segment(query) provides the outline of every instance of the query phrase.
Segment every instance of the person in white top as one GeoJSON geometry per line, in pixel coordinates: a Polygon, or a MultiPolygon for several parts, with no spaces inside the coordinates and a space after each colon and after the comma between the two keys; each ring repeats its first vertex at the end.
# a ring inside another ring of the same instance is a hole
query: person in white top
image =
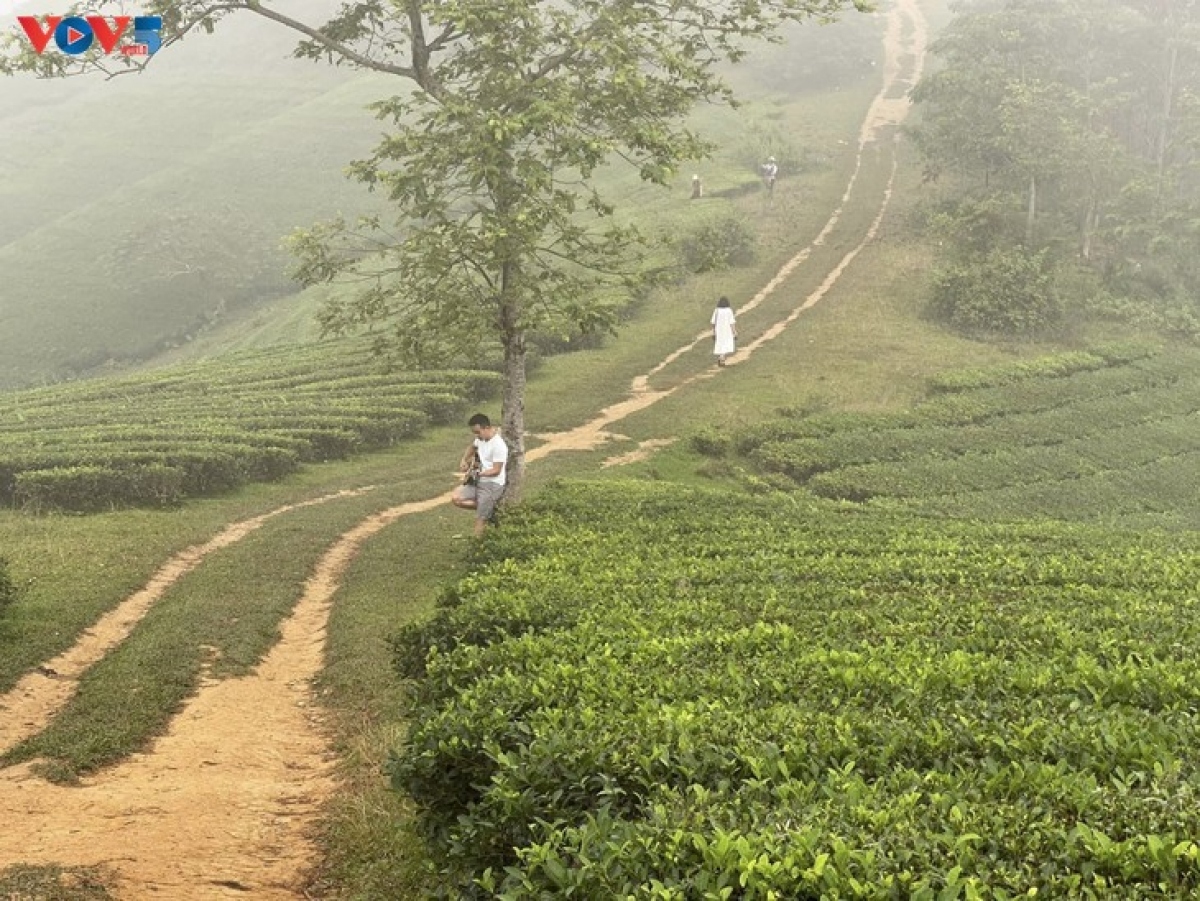
{"type": "Polygon", "coordinates": [[[499,431],[485,414],[478,413],[471,417],[468,423],[475,437],[464,453],[458,470],[464,474],[463,485],[452,494],[452,502],[456,507],[476,510],[475,537],[482,536],[505,490],[508,447],[499,431]]]}
{"type": "Polygon", "coordinates": [[[764,184],[769,195],[773,194],[778,171],[778,166],[775,157],[771,155],[761,168],[764,184]]]}
{"type": "Polygon", "coordinates": [[[727,357],[735,352],[737,332],[736,325],[736,319],[727,297],[722,296],[719,300],[710,320],[713,327],[714,345],[714,352],[718,366],[724,366],[727,357]]]}

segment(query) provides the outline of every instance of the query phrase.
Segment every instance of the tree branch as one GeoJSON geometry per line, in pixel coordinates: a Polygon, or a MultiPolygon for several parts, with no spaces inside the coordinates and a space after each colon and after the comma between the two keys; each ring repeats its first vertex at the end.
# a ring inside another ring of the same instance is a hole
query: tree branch
{"type": "Polygon", "coordinates": [[[397,65],[374,59],[364,55],[344,44],[329,37],[319,30],[270,8],[263,6],[260,0],[243,0],[237,5],[307,36],[328,49],[366,69],[404,77],[419,83],[416,69],[397,65]]]}

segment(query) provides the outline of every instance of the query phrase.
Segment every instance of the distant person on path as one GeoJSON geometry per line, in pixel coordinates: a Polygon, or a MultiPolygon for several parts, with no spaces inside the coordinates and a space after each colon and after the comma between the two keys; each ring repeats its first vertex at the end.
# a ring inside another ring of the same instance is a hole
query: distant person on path
{"type": "Polygon", "coordinates": [[[691,197],[693,199],[701,199],[703,196],[703,186],[701,178],[699,174],[694,174],[691,183],[692,190],[691,197]]]}
{"type": "Polygon", "coordinates": [[[719,300],[711,318],[711,323],[713,327],[714,349],[717,365],[723,367],[727,357],[735,352],[735,344],[737,335],[736,320],[728,298],[723,296],[719,300]]]}
{"type": "Polygon", "coordinates": [[[762,165],[761,170],[763,179],[768,195],[773,195],[776,180],[778,172],[778,168],[776,160],[774,156],[770,156],[767,161],[762,165]]]}
{"type": "Polygon", "coordinates": [[[459,471],[464,474],[463,485],[453,493],[452,504],[462,509],[472,509],[476,511],[474,533],[476,537],[482,536],[505,490],[508,448],[497,428],[490,423],[490,419],[483,413],[477,413],[467,422],[475,438],[466,450],[460,462],[459,471]]]}

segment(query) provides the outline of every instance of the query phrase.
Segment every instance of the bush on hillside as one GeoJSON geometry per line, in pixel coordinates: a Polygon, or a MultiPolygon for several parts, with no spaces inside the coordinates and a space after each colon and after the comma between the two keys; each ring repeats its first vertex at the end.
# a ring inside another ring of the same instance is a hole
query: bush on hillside
{"type": "Polygon", "coordinates": [[[1045,252],[1031,253],[1022,248],[998,248],[942,267],[935,273],[930,311],[934,318],[956,329],[970,333],[997,333],[1014,336],[1030,336],[1047,331],[1061,321],[1062,312],[1061,303],[1054,289],[1053,264],[1045,252]]]}
{"type": "Polygon", "coordinates": [[[1200,887],[1197,685],[1192,649],[1200,638],[1200,606],[1186,604],[1200,576],[1200,544],[1193,535],[1110,531],[1055,523],[968,523],[850,511],[761,499],[630,481],[557,485],[518,510],[474,552],[477,568],[457,585],[438,614],[412,630],[396,658],[414,682],[408,737],[389,762],[393,784],[412,798],[441,883],[437,898],[1002,899],[1020,897],[1127,899],[1195,898],[1200,887]]]}
{"type": "Polygon", "coordinates": [[[688,271],[699,274],[749,264],[755,259],[754,236],[748,225],[740,218],[730,213],[720,218],[701,224],[680,239],[679,248],[683,264],[688,271]]]}

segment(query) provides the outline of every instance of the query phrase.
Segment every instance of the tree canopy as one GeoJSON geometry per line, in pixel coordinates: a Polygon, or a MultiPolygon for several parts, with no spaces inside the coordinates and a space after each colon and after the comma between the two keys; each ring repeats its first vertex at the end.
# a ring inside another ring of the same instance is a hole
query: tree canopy
{"type": "Polygon", "coordinates": [[[1177,327],[1200,336],[1200,273],[1195,249],[1200,230],[1200,3],[1195,0],[977,0],[955,5],[956,15],[932,49],[942,62],[914,91],[921,119],[911,131],[923,155],[927,178],[942,182],[954,210],[950,235],[957,251],[975,254],[1018,244],[1032,256],[1045,249],[1098,279],[1098,293],[1151,301],[1160,311],[1170,308],[1177,327]]]}

